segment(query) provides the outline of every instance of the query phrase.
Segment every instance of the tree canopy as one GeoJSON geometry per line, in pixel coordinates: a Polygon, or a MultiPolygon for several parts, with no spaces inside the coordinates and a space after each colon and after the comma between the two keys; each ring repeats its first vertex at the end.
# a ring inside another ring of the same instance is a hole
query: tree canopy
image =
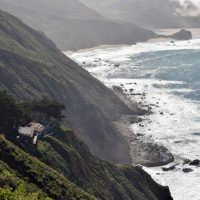
{"type": "Polygon", "coordinates": [[[8,95],[6,91],[0,91],[0,131],[6,134],[8,134],[12,131],[16,129],[19,125],[25,123],[28,117],[27,114],[23,108],[23,106],[15,100],[12,96],[8,95]]]}
{"type": "Polygon", "coordinates": [[[0,133],[4,133],[5,135],[10,136],[15,135],[12,133],[17,131],[15,130],[20,126],[24,125],[32,120],[39,121],[42,119],[48,121],[46,122],[51,123],[55,125],[59,125],[62,120],[65,116],[61,113],[65,109],[64,105],[61,104],[54,100],[49,100],[51,99],[44,98],[41,100],[34,100],[30,102],[26,102],[22,103],[18,102],[15,98],[9,95],[8,95],[6,91],[0,91],[0,133]]]}
{"type": "Polygon", "coordinates": [[[55,121],[61,122],[65,116],[64,117],[63,113],[62,113],[65,108],[65,106],[64,105],[57,102],[57,101],[46,98],[44,98],[40,100],[35,100],[29,103],[29,105],[31,112],[36,114],[39,118],[41,118],[45,119],[49,121],[55,121]]]}

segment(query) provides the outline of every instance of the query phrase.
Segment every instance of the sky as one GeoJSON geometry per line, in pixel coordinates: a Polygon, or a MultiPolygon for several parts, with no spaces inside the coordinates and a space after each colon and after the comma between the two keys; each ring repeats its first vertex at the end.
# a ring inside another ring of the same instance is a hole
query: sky
{"type": "MultiPolygon", "coordinates": [[[[180,1],[183,7],[177,11],[179,12],[183,15],[190,16],[199,16],[200,14],[200,0],[177,0],[180,1]]],[[[175,0],[170,0],[173,1],[177,1],[175,0]]]]}

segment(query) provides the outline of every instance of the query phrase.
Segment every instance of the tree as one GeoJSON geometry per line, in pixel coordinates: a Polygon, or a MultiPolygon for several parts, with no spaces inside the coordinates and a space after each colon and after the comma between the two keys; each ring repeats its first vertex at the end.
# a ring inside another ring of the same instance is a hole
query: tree
{"type": "Polygon", "coordinates": [[[8,95],[6,91],[0,91],[0,132],[1,132],[7,135],[11,134],[15,131],[17,127],[25,122],[28,116],[27,117],[27,113],[25,113],[21,104],[16,102],[16,101],[13,97],[8,95]]]}
{"type": "Polygon", "coordinates": [[[20,103],[15,100],[12,96],[8,95],[6,91],[0,91],[0,133],[4,133],[7,136],[11,137],[15,137],[16,129],[17,131],[18,127],[24,125],[32,120],[36,120],[41,121],[45,120],[49,123],[58,126],[60,125],[60,123],[65,116],[61,113],[65,109],[64,105],[63,105],[59,103],[54,100],[49,100],[51,99],[44,98],[41,100],[36,100],[29,103],[20,103]]]}
{"type": "Polygon", "coordinates": [[[54,100],[51,100],[47,98],[43,98],[42,100],[35,100],[33,101],[29,104],[31,112],[40,120],[44,119],[49,121],[50,122],[61,122],[65,116],[64,117],[63,113],[62,113],[65,108],[65,106],[61,104],[54,100]]]}

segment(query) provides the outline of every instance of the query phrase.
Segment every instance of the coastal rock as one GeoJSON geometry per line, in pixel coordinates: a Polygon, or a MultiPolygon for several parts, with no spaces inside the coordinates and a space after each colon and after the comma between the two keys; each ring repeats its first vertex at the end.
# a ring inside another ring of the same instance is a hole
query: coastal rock
{"type": "Polygon", "coordinates": [[[113,85],[112,87],[114,91],[114,92],[118,92],[123,93],[123,89],[119,86],[113,85]]]}
{"type": "Polygon", "coordinates": [[[176,165],[172,165],[172,166],[165,168],[167,167],[163,167],[162,170],[165,171],[173,171],[176,167],[176,165]]]}
{"type": "Polygon", "coordinates": [[[191,168],[184,168],[182,171],[185,173],[189,173],[193,171],[191,168]]]}
{"type": "Polygon", "coordinates": [[[120,64],[114,64],[114,67],[118,68],[119,66],[120,68],[120,64]]]}
{"type": "Polygon", "coordinates": [[[178,40],[191,40],[192,38],[192,32],[184,29],[183,29],[178,32],[170,36],[172,38],[178,40]]]}
{"type": "Polygon", "coordinates": [[[191,161],[192,160],[186,159],[185,159],[183,163],[185,166],[185,164],[189,164],[191,161]]]}
{"type": "Polygon", "coordinates": [[[197,159],[192,161],[189,163],[189,165],[198,166],[200,165],[200,160],[197,159]]]}
{"type": "MultiPolygon", "coordinates": [[[[152,142],[145,142],[145,140],[146,136],[142,133],[136,133],[134,134],[126,122],[130,122],[130,118],[127,119],[127,116],[123,116],[119,121],[115,123],[115,127],[121,132],[122,132],[125,138],[126,138],[130,145],[130,152],[133,164],[137,165],[137,164],[149,167],[163,166],[168,164],[174,161],[174,157],[169,151],[166,147],[156,144],[152,142]]],[[[140,118],[138,119],[142,120],[144,119],[140,118]]],[[[134,120],[133,116],[131,118],[134,120]]]]}

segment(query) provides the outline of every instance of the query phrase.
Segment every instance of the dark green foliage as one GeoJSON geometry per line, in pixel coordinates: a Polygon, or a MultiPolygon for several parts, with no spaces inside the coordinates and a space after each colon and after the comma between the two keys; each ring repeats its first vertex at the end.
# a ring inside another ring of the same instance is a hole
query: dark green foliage
{"type": "Polygon", "coordinates": [[[25,179],[29,182],[33,183],[55,200],[79,200],[83,199],[94,200],[95,198],[79,189],[79,188],[69,181],[62,175],[52,169],[35,158],[24,152],[17,147],[13,144],[5,139],[0,135],[0,159],[4,162],[8,164],[8,166],[16,171],[25,179]]]}
{"type": "Polygon", "coordinates": [[[25,185],[22,184],[19,186],[14,190],[11,188],[0,188],[0,199],[3,200],[51,200],[51,198],[45,197],[41,197],[39,193],[35,192],[36,193],[30,193],[26,191],[25,185]]]}
{"type": "Polygon", "coordinates": [[[152,178],[148,175],[139,167],[135,167],[112,164],[106,161],[102,161],[90,154],[90,153],[86,146],[75,137],[72,131],[69,130],[65,132],[58,129],[59,134],[55,137],[43,138],[43,140],[38,143],[37,150],[33,150],[32,147],[26,147],[26,151],[28,151],[33,155],[37,156],[39,160],[26,153],[4,138],[0,136],[0,160],[0,191],[5,195],[7,194],[13,195],[17,192],[23,200],[29,200],[25,198],[31,193],[33,197],[37,199],[38,195],[46,198],[44,193],[56,200],[64,200],[95,199],[94,196],[95,196],[102,200],[172,200],[168,188],[160,186],[152,180],[152,178]],[[13,188],[12,194],[9,188],[13,188]],[[25,183],[26,187],[24,190],[24,184],[25,183]],[[79,189],[78,187],[82,188],[83,190],[79,189]]]}
{"type": "MultiPolygon", "coordinates": [[[[106,161],[102,161],[90,153],[86,145],[78,140],[72,131],[54,127],[54,136],[41,138],[35,148],[31,145],[19,144],[24,150],[36,157],[33,157],[21,150],[13,144],[0,135],[0,158],[4,163],[0,163],[0,198],[7,200],[16,200],[19,198],[26,200],[31,197],[34,200],[39,200],[39,194],[37,190],[32,192],[27,191],[24,187],[24,183],[18,181],[24,178],[28,183],[32,183],[38,187],[44,192],[54,199],[58,200],[69,199],[95,199],[90,194],[95,196],[103,200],[130,200],[134,199],[139,200],[169,200],[168,189],[157,185],[145,172],[138,167],[118,166],[106,161]],[[76,186],[78,186],[88,193],[85,193],[76,186]],[[15,171],[9,172],[11,167],[15,171]],[[16,175],[20,173],[21,179],[16,175]],[[160,191],[162,191],[162,195],[160,197],[160,191]],[[3,164],[6,163],[9,167],[3,164]]],[[[8,126],[16,127],[26,120],[27,112],[30,114],[33,112],[46,117],[49,120],[53,119],[62,120],[62,113],[63,105],[51,100],[45,99],[38,101],[34,101],[30,103],[19,103],[5,92],[0,92],[0,101],[1,115],[0,122],[6,131],[8,126]],[[3,113],[6,117],[4,122],[3,113]]]]}
{"type": "Polygon", "coordinates": [[[8,95],[6,91],[0,91],[0,132],[6,135],[6,137],[12,138],[14,139],[18,131],[19,126],[25,125],[32,120],[38,121],[42,121],[43,120],[48,123],[52,126],[59,127],[60,124],[64,116],[62,113],[63,109],[65,109],[64,105],[61,104],[54,100],[49,100],[51,99],[44,98],[41,100],[35,100],[29,103],[22,103],[18,102],[15,98],[9,95],[8,95]]]}
{"type": "Polygon", "coordinates": [[[65,116],[64,117],[63,113],[62,113],[65,108],[66,107],[62,104],[61,104],[54,100],[51,100],[47,98],[44,98],[40,100],[35,100],[25,104],[29,109],[30,111],[37,120],[38,117],[38,120],[43,119],[44,119],[50,122],[59,123],[62,121],[65,116]]]}
{"type": "Polygon", "coordinates": [[[160,186],[153,181],[151,177],[144,172],[140,167],[133,167],[113,164],[106,161],[101,161],[96,157],[91,154],[86,146],[75,137],[73,131],[68,130],[67,132],[59,131],[59,133],[56,137],[44,138],[38,143],[37,150],[33,152],[29,148],[28,151],[53,168],[66,176],[69,180],[73,182],[89,193],[94,195],[103,200],[150,200],[168,200],[172,199],[169,194],[168,188],[160,186]]]}
{"type": "Polygon", "coordinates": [[[11,134],[15,132],[19,125],[20,125],[26,122],[28,118],[28,116],[23,107],[20,103],[16,102],[16,101],[13,97],[8,95],[6,92],[7,91],[0,91],[0,132],[6,134],[6,135],[11,137],[12,136],[11,134]]]}
{"type": "Polygon", "coordinates": [[[46,194],[41,191],[40,190],[38,187],[30,183],[24,181],[21,176],[7,165],[1,161],[0,162],[0,199],[3,200],[47,200],[51,200],[52,199],[48,198],[46,194]]]}

